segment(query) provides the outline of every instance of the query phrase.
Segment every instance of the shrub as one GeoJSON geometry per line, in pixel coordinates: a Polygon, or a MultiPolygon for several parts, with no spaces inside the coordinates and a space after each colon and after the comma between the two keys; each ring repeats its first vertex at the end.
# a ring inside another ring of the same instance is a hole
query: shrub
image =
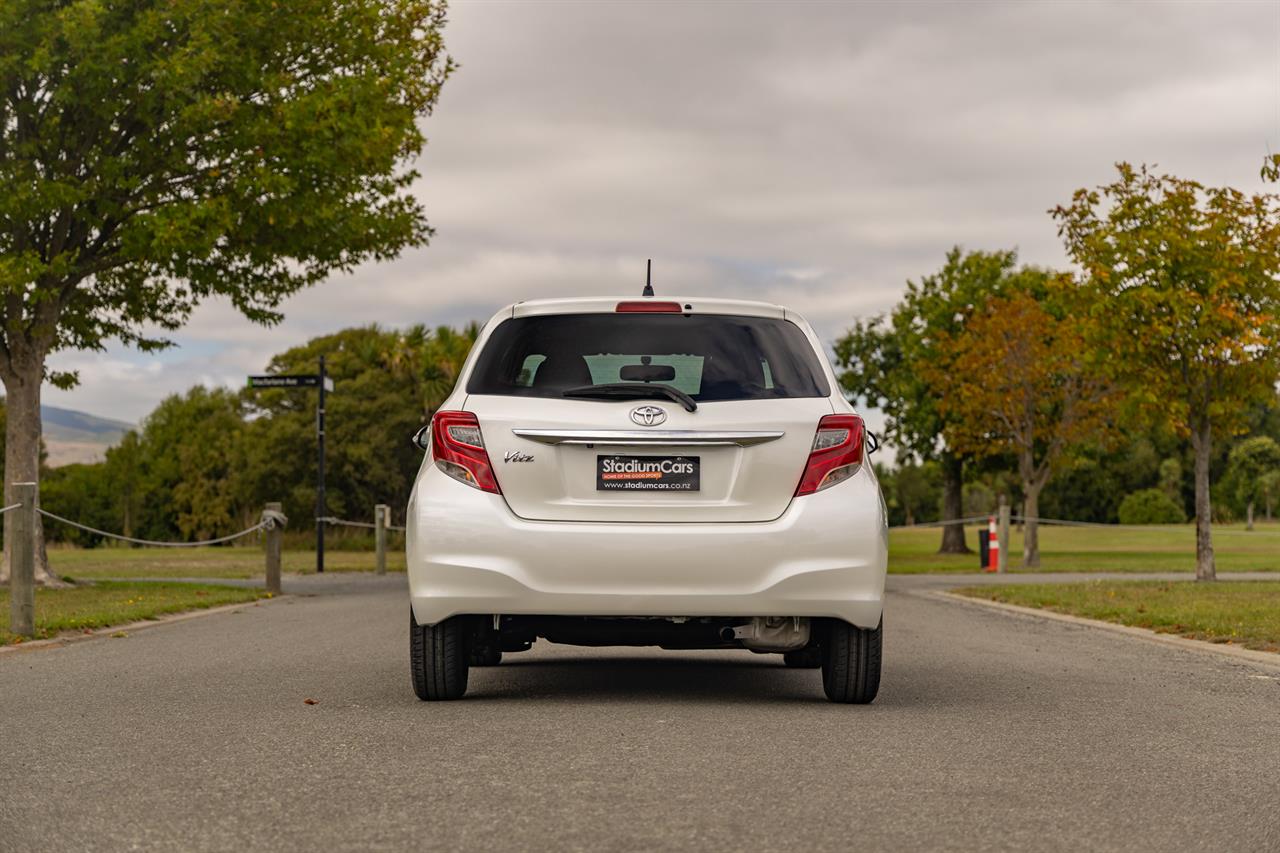
{"type": "Polygon", "coordinates": [[[1177,524],[1186,521],[1183,510],[1169,496],[1159,489],[1152,488],[1136,491],[1126,496],[1119,506],[1118,513],[1120,523],[1128,525],[1167,524],[1177,524]]]}

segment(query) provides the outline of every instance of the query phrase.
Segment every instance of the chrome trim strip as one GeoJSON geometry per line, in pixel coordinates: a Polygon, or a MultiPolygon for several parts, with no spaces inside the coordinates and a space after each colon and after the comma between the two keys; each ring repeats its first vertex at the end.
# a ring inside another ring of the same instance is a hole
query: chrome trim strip
{"type": "Polygon", "coordinates": [[[710,431],[688,430],[569,430],[518,428],[511,431],[518,437],[550,445],[597,445],[614,446],[657,445],[747,446],[773,441],[784,436],[784,431],[710,431]]]}

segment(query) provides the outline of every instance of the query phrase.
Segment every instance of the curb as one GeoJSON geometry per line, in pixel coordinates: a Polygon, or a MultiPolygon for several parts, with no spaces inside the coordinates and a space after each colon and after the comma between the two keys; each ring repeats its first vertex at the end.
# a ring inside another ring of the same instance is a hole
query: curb
{"type": "Polygon", "coordinates": [[[1103,630],[1111,633],[1183,650],[1216,655],[1273,669],[1280,670],[1280,654],[1209,642],[1158,632],[1148,629],[1028,607],[962,595],[952,591],[926,590],[923,594],[936,599],[951,602],[957,602],[1004,612],[1103,630]]]}
{"type": "Polygon", "coordinates": [[[20,643],[0,646],[0,657],[30,651],[54,648],[104,638],[120,632],[130,633],[221,613],[239,610],[248,607],[266,605],[292,596],[282,593],[269,598],[164,615],[156,618],[95,629],[88,633],[67,633],[45,639],[24,641],[20,643]]]}

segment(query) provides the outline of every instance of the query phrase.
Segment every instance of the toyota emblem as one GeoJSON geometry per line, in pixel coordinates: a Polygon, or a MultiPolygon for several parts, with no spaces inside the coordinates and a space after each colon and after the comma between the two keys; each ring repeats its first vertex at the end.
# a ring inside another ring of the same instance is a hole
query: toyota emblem
{"type": "Polygon", "coordinates": [[[647,405],[634,408],[630,413],[630,419],[638,425],[645,426],[655,426],[663,423],[667,419],[667,414],[665,410],[657,406],[647,405]]]}

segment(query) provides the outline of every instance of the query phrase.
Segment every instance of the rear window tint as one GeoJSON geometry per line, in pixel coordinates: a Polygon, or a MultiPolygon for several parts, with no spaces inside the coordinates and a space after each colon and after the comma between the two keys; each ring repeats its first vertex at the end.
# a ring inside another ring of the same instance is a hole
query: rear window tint
{"type": "Polygon", "coordinates": [[[590,313],[512,318],[499,325],[486,343],[468,380],[467,391],[471,394],[560,397],[566,389],[628,381],[647,376],[651,382],[670,385],[701,401],[715,401],[828,396],[829,387],[817,355],[798,326],[782,319],[717,315],[647,315],[590,313]]]}

